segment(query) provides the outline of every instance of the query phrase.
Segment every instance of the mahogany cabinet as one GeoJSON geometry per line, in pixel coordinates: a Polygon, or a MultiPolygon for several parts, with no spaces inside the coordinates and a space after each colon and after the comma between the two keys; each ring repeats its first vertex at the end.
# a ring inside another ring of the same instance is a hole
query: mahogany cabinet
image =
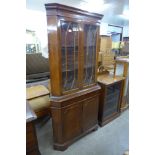
{"type": "Polygon", "coordinates": [[[101,75],[99,76],[98,77],[98,83],[99,83],[101,87],[101,91],[99,103],[99,111],[98,115],[99,125],[102,126],[103,126],[115,118],[120,115],[121,104],[122,100],[123,90],[124,82],[125,78],[120,76],[115,76],[115,78],[111,77],[113,76],[105,75],[101,75]]]}
{"type": "Polygon", "coordinates": [[[97,119],[98,115],[98,107],[100,87],[97,83],[97,78],[96,74],[97,70],[97,60],[99,49],[99,38],[100,20],[102,19],[103,15],[92,13],[75,8],[55,3],[51,3],[49,4],[45,4],[47,17],[48,42],[49,54],[50,73],[51,83],[51,104],[52,122],[53,128],[54,148],[58,150],[63,150],[67,148],[71,143],[88,132],[96,129],[98,123],[97,119]]]}

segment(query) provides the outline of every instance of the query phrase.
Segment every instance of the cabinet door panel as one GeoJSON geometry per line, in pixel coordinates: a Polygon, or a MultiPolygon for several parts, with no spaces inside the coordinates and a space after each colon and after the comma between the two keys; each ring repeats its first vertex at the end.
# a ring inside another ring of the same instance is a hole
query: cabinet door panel
{"type": "Polygon", "coordinates": [[[85,101],[84,100],[83,107],[83,129],[84,131],[92,127],[96,124],[97,124],[98,112],[98,98],[97,96],[92,98],[91,98],[85,101]]]}
{"type": "Polygon", "coordinates": [[[118,112],[118,107],[120,100],[120,99],[121,83],[117,83],[113,85],[108,87],[107,89],[107,93],[105,97],[104,110],[104,117],[107,117],[113,114],[114,113],[118,112]]]}
{"type": "Polygon", "coordinates": [[[72,106],[64,109],[63,112],[63,134],[64,134],[63,136],[65,140],[69,140],[77,136],[81,133],[81,122],[82,108],[81,103],[76,103],[78,104],[75,104],[72,106]]]}
{"type": "Polygon", "coordinates": [[[95,69],[96,63],[96,52],[97,36],[97,31],[98,29],[96,25],[86,24],[84,26],[84,76],[83,78],[84,82],[83,80],[84,85],[88,85],[94,83],[95,81],[95,76],[96,70],[95,72],[96,67],[95,69]]]}
{"type": "Polygon", "coordinates": [[[62,85],[63,91],[67,91],[78,88],[78,64],[79,46],[79,24],[75,22],[69,21],[62,21],[60,22],[61,34],[61,46],[62,64],[62,85]]]}

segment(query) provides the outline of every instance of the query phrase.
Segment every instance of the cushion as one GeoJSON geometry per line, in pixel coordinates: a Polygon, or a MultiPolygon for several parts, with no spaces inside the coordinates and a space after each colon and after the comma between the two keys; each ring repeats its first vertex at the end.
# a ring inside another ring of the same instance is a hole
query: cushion
{"type": "Polygon", "coordinates": [[[41,96],[48,95],[49,95],[49,91],[45,86],[41,85],[37,85],[35,86],[31,86],[33,87],[26,88],[26,99],[29,99],[27,100],[41,96]]]}
{"type": "Polygon", "coordinates": [[[44,95],[46,96],[42,96],[35,98],[33,98],[28,100],[29,104],[34,111],[36,112],[44,109],[50,107],[50,100],[49,95],[44,95]]]}

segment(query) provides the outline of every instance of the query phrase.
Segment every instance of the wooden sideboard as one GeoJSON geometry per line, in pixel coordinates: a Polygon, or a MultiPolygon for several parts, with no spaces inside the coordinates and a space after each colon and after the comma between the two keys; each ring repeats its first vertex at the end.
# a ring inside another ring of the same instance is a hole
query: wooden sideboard
{"type": "Polygon", "coordinates": [[[26,106],[26,155],[41,155],[38,147],[38,143],[36,133],[34,124],[34,120],[37,118],[35,114],[32,110],[27,101],[26,106]]]}
{"type": "Polygon", "coordinates": [[[123,87],[125,78],[123,77],[115,76],[115,78],[112,77],[114,76],[106,75],[99,75],[98,78],[98,82],[101,87],[101,90],[99,104],[99,111],[98,115],[99,125],[102,126],[103,126],[115,118],[120,115],[120,111],[122,98],[123,92],[123,87]]]}

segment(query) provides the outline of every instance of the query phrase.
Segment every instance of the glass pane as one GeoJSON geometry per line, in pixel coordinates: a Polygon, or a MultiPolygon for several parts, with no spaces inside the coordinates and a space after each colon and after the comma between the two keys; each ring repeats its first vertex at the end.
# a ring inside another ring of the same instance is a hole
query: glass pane
{"type": "Polygon", "coordinates": [[[120,86],[121,83],[118,83],[112,86],[108,87],[107,91],[107,95],[105,100],[104,113],[104,117],[107,117],[118,111],[117,109],[118,107],[119,102],[120,90],[121,86],[120,88],[121,84],[120,86]]]}
{"type": "Polygon", "coordinates": [[[96,47],[97,31],[97,26],[93,25],[89,25],[87,24],[85,25],[84,26],[84,85],[88,85],[94,83],[95,81],[95,75],[96,71],[95,73],[96,59],[96,47]]]}
{"type": "Polygon", "coordinates": [[[78,47],[79,37],[79,25],[76,23],[75,22],[61,21],[61,43],[62,61],[62,85],[63,91],[66,91],[77,88],[78,86],[78,55],[79,51],[78,47]]]}

